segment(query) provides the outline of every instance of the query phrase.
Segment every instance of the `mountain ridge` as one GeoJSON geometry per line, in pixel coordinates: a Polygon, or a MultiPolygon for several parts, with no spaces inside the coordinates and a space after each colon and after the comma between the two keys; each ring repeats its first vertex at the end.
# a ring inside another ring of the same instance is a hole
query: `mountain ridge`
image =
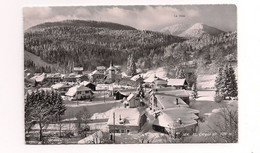
{"type": "Polygon", "coordinates": [[[202,23],[197,23],[195,24],[177,36],[188,38],[197,38],[202,37],[200,36],[207,34],[205,35],[210,35],[212,36],[217,35],[221,33],[223,33],[225,32],[214,27],[212,27],[202,23]]]}

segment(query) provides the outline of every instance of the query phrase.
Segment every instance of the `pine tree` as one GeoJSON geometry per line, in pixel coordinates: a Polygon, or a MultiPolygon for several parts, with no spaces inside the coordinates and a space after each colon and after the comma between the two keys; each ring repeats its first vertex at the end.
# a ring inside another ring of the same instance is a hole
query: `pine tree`
{"type": "Polygon", "coordinates": [[[58,93],[53,91],[51,92],[46,92],[42,90],[40,91],[37,90],[31,94],[27,94],[26,100],[25,103],[25,124],[27,128],[28,131],[32,125],[37,124],[39,125],[39,140],[42,141],[43,139],[43,129],[51,120],[54,116],[61,115],[66,109],[66,108],[61,97],[58,93]]]}
{"type": "Polygon", "coordinates": [[[136,66],[135,61],[133,55],[134,54],[130,54],[128,58],[127,65],[127,74],[131,76],[137,75],[136,74],[136,66]]]}
{"type": "Polygon", "coordinates": [[[236,97],[238,95],[237,86],[236,78],[234,70],[232,66],[230,64],[227,68],[227,77],[228,79],[226,83],[227,87],[227,92],[226,92],[228,97],[236,97]]]}
{"type": "Polygon", "coordinates": [[[222,73],[223,69],[220,67],[218,71],[218,73],[215,81],[215,85],[216,91],[215,90],[216,94],[221,94],[221,92],[219,91],[221,91],[222,77],[222,73]]]}
{"type": "Polygon", "coordinates": [[[216,92],[216,96],[215,96],[217,100],[221,98],[222,96],[222,99],[230,98],[232,97],[236,97],[238,93],[237,89],[237,85],[235,73],[233,67],[231,65],[227,65],[227,63],[222,70],[222,68],[219,69],[218,75],[215,82],[216,92]]]}

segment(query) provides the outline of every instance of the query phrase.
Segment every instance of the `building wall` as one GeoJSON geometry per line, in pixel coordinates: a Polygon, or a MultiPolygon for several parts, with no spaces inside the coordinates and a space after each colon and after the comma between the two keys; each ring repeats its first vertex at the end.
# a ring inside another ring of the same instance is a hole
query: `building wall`
{"type": "Polygon", "coordinates": [[[80,100],[88,99],[93,97],[93,96],[90,91],[77,91],[76,96],[75,94],[75,99],[80,100]]]}
{"type": "MultiPolygon", "coordinates": [[[[138,132],[142,129],[138,126],[134,126],[120,125],[115,125],[115,133],[127,133],[129,129],[129,132],[138,132]]],[[[114,132],[114,126],[112,125],[108,125],[109,127],[109,132],[112,133],[114,132]]]]}
{"type": "Polygon", "coordinates": [[[132,98],[129,102],[129,107],[131,108],[135,108],[140,106],[140,100],[136,98],[132,98]]]}
{"type": "Polygon", "coordinates": [[[181,98],[188,106],[190,102],[189,97],[178,97],[181,98]]]}
{"type": "Polygon", "coordinates": [[[198,125],[197,124],[194,124],[190,125],[177,128],[173,129],[175,128],[164,127],[162,126],[154,125],[152,126],[154,130],[160,132],[172,135],[174,137],[176,137],[177,133],[179,133],[184,136],[193,135],[191,134],[196,133],[198,125]]]}

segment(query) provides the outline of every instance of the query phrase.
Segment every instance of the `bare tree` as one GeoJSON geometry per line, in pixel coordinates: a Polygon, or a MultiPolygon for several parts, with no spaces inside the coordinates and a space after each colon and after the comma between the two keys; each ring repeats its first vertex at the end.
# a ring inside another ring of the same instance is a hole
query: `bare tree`
{"type": "Polygon", "coordinates": [[[213,135],[211,138],[216,142],[234,143],[238,142],[238,114],[237,109],[232,109],[232,108],[227,106],[223,106],[221,109],[221,111],[217,114],[219,118],[218,118],[219,120],[214,123],[213,126],[209,126],[209,127],[214,134],[213,135]]]}

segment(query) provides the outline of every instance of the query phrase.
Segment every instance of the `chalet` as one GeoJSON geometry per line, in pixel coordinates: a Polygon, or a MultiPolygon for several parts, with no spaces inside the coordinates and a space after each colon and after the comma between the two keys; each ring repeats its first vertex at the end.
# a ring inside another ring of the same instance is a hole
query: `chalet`
{"type": "Polygon", "coordinates": [[[92,83],[87,81],[84,81],[79,84],[86,86],[84,87],[86,87],[90,88],[92,91],[96,91],[96,85],[92,83]]]}
{"type": "Polygon", "coordinates": [[[167,81],[163,79],[158,77],[155,75],[156,76],[151,76],[143,81],[146,83],[150,83],[154,88],[160,88],[168,86],[167,85],[167,81]]]}
{"type": "Polygon", "coordinates": [[[126,94],[118,90],[114,91],[113,95],[115,100],[118,100],[126,98],[130,95],[128,94],[126,94]]]}
{"type": "Polygon", "coordinates": [[[81,82],[85,81],[89,81],[89,77],[88,74],[81,74],[83,75],[78,75],[77,74],[76,79],[81,82]]]}
{"type": "Polygon", "coordinates": [[[87,87],[86,87],[83,85],[77,85],[75,86],[70,88],[66,94],[65,95],[72,98],[72,100],[79,100],[92,99],[93,97],[93,93],[91,89],[87,87]]]}
{"type": "Polygon", "coordinates": [[[144,109],[136,108],[116,108],[118,109],[114,109],[109,118],[107,124],[109,128],[109,132],[111,133],[115,132],[116,133],[122,133],[137,132],[141,131],[141,130],[147,119],[147,116],[145,115],[145,111],[144,109]]]}
{"type": "Polygon", "coordinates": [[[46,81],[48,81],[50,83],[54,83],[61,82],[61,78],[62,80],[61,75],[62,74],[56,73],[54,74],[47,74],[46,77],[46,81]]]}
{"type": "Polygon", "coordinates": [[[63,79],[63,81],[68,82],[76,82],[77,81],[76,74],[75,73],[71,73],[66,75],[65,75],[63,79]]]}
{"type": "Polygon", "coordinates": [[[142,76],[140,75],[136,75],[132,77],[131,80],[137,82],[139,84],[145,83],[144,82],[144,80],[142,76]]]}
{"type": "Polygon", "coordinates": [[[106,70],[106,67],[104,66],[99,66],[95,69],[100,73],[101,73],[105,74],[106,70]]]}
{"type": "Polygon", "coordinates": [[[39,75],[36,74],[32,77],[29,79],[35,81],[35,84],[39,84],[37,83],[42,84],[46,81],[45,77],[46,79],[46,75],[47,74],[43,73],[39,75]]]}
{"type": "Polygon", "coordinates": [[[173,87],[175,87],[177,89],[186,89],[188,87],[188,83],[187,83],[186,79],[168,79],[168,81],[167,85],[173,87]]]}
{"type": "Polygon", "coordinates": [[[105,78],[105,74],[100,72],[97,70],[93,71],[93,72],[89,74],[89,79],[93,82],[99,82],[99,81],[104,79],[105,78]]]}
{"type": "Polygon", "coordinates": [[[65,94],[71,86],[72,85],[70,85],[67,83],[57,83],[51,86],[51,88],[55,90],[60,92],[62,94],[60,95],[65,95],[65,94]]]}
{"type": "Polygon", "coordinates": [[[184,135],[190,135],[196,132],[197,131],[199,115],[199,111],[197,110],[184,107],[179,107],[181,108],[173,108],[165,110],[163,110],[159,116],[155,119],[152,126],[155,131],[157,131],[171,135],[176,138],[177,137],[184,135]]]}
{"type": "Polygon", "coordinates": [[[131,93],[126,99],[124,102],[125,108],[136,108],[140,106],[141,106],[140,99],[140,98],[136,96],[136,93],[131,93]]]}

